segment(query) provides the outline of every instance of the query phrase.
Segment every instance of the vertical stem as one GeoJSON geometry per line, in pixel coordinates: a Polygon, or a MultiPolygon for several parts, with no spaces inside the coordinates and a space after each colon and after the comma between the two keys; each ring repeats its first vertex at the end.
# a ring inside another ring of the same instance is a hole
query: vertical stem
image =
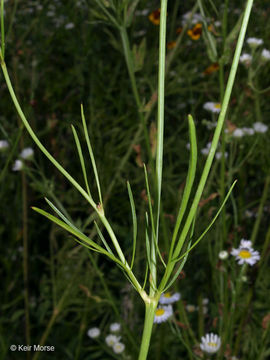
{"type": "MultiPolygon", "coordinates": [[[[156,173],[157,195],[156,220],[156,240],[158,243],[159,225],[160,218],[161,198],[162,172],[163,168],[163,151],[164,129],[164,108],[165,86],[165,69],[166,47],[166,28],[167,6],[167,0],[161,0],[160,24],[159,47],[159,63],[158,86],[158,103],[157,126],[157,143],[156,166],[156,173]]],[[[156,250],[153,246],[151,254],[151,263],[153,264],[151,272],[153,278],[153,282],[156,286],[156,250]]],[[[150,289],[150,295],[153,295],[154,290],[150,289]]]]}
{"type": "Polygon", "coordinates": [[[5,39],[4,22],[4,0],[1,0],[1,12],[0,10],[1,14],[1,44],[2,56],[4,60],[5,54],[5,39]]]}
{"type": "Polygon", "coordinates": [[[261,199],[257,216],[256,221],[253,228],[251,238],[252,243],[253,245],[255,241],[258,233],[260,224],[262,219],[263,212],[263,208],[265,203],[267,199],[270,182],[270,176],[269,174],[266,178],[263,193],[261,199]]]}
{"type": "Polygon", "coordinates": [[[151,337],[154,318],[157,305],[157,301],[152,301],[149,303],[145,303],[145,317],[144,326],[141,345],[138,360],[146,360],[149,349],[150,341],[151,337]]]}
{"type": "MultiPolygon", "coordinates": [[[[29,288],[28,255],[28,227],[27,220],[28,216],[27,203],[27,191],[26,176],[24,170],[22,173],[22,193],[23,215],[23,266],[24,288],[24,295],[25,317],[25,326],[26,344],[31,346],[30,327],[29,304],[29,288]]],[[[30,356],[30,352],[28,352],[27,357],[29,360],[30,356]]]]}

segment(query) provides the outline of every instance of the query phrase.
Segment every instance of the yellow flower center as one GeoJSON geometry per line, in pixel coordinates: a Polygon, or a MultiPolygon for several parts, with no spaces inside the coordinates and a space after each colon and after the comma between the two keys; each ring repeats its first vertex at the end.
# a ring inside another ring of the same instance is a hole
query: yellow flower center
{"type": "Polygon", "coordinates": [[[213,106],[217,109],[220,109],[221,108],[221,104],[219,103],[217,104],[216,104],[213,106]]]}
{"type": "Polygon", "coordinates": [[[249,250],[243,249],[241,251],[240,249],[239,256],[240,257],[244,259],[250,258],[251,256],[251,254],[249,250]]]}
{"type": "Polygon", "coordinates": [[[171,293],[170,292],[164,293],[163,297],[164,296],[166,298],[171,298],[171,293]]]}
{"type": "Polygon", "coordinates": [[[158,309],[157,309],[155,313],[157,317],[158,316],[162,316],[165,312],[166,311],[162,308],[158,309]]]}
{"type": "Polygon", "coordinates": [[[208,344],[207,342],[208,346],[213,347],[217,347],[217,343],[213,342],[208,342],[208,344]]]}

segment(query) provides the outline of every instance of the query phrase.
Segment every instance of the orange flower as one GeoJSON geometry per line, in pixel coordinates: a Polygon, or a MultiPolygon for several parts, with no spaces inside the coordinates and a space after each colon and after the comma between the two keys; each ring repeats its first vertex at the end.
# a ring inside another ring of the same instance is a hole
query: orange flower
{"type": "Polygon", "coordinates": [[[160,23],[160,9],[156,10],[150,13],[150,16],[149,14],[148,18],[154,25],[159,25],[160,23]]]}
{"type": "Polygon", "coordinates": [[[188,37],[189,35],[191,39],[196,41],[197,40],[201,37],[202,31],[202,25],[203,24],[199,23],[197,24],[191,29],[187,31],[188,37]]]}
{"type": "Polygon", "coordinates": [[[174,41],[169,42],[167,44],[167,48],[168,50],[172,49],[176,46],[176,42],[174,41]]]}
{"type": "Polygon", "coordinates": [[[204,70],[203,74],[208,75],[212,73],[217,71],[219,69],[219,65],[218,63],[214,63],[212,64],[204,70]]]}

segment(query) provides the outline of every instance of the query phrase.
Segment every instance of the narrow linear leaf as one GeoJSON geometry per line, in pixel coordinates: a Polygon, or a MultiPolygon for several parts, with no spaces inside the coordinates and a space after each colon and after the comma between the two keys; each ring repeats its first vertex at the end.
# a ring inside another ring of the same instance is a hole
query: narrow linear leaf
{"type": "MultiPolygon", "coordinates": [[[[146,212],[146,227],[145,231],[146,243],[146,248],[147,260],[150,273],[151,276],[153,276],[152,271],[152,264],[151,253],[151,249],[149,237],[147,229],[148,229],[148,215],[146,212]]],[[[157,290],[153,283],[154,282],[150,282],[151,287],[152,286],[157,290]]]]}
{"type": "Polygon", "coordinates": [[[45,197],[45,200],[47,203],[57,214],[64,222],[75,230],[78,231],[80,231],[75,225],[70,222],[72,221],[69,221],[63,213],[52,203],[49,199],[45,197]]]}
{"type": "Polygon", "coordinates": [[[76,130],[72,124],[71,126],[74,137],[77,148],[78,153],[80,160],[82,170],[84,178],[85,183],[86,185],[87,191],[90,197],[92,198],[92,196],[90,192],[87,176],[84,159],[80,143],[76,130]]]}
{"type": "Polygon", "coordinates": [[[173,234],[172,243],[170,249],[169,259],[171,259],[173,252],[175,243],[183,217],[185,213],[190,196],[195,177],[197,161],[197,149],[196,130],[193,118],[190,114],[188,117],[189,126],[190,148],[189,168],[185,187],[180,207],[178,213],[176,223],[173,234]]]}
{"type": "Polygon", "coordinates": [[[161,255],[158,245],[155,231],[154,218],[153,214],[152,203],[151,201],[152,199],[149,186],[148,176],[145,164],[144,165],[145,181],[146,183],[147,195],[149,207],[150,217],[151,221],[152,235],[151,239],[153,239],[154,245],[154,247],[156,250],[162,263],[166,269],[166,265],[161,255]]]}
{"type": "Polygon", "coordinates": [[[34,207],[32,207],[33,210],[39,213],[58,225],[67,231],[75,236],[95,249],[95,251],[98,251],[107,256],[118,264],[122,266],[123,268],[123,265],[120,260],[115,257],[115,256],[111,254],[93,241],[84,234],[79,231],[73,224],[73,227],[72,227],[60,220],[54,216],[41,209],[34,207]]]}
{"type": "Polygon", "coordinates": [[[109,253],[113,255],[113,253],[107,242],[104,237],[97,223],[96,222],[95,220],[94,222],[95,226],[98,234],[105,247],[109,253]]]}
{"type": "Polygon", "coordinates": [[[144,281],[143,285],[142,290],[144,290],[146,285],[148,273],[149,267],[147,262],[146,265],[146,269],[145,274],[144,281]]]}
{"type": "Polygon", "coordinates": [[[225,205],[235,185],[237,181],[238,180],[235,180],[231,187],[218,211],[215,216],[206,229],[198,239],[190,248],[190,249],[178,258],[171,260],[176,262],[180,260],[198,244],[210,229],[215,222],[220,213],[225,205]]]}
{"type": "Polygon", "coordinates": [[[81,115],[84,132],[85,137],[87,144],[88,149],[92,165],[97,186],[98,190],[100,204],[102,205],[102,197],[101,190],[98,173],[94,156],[90,140],[89,136],[85,119],[83,106],[81,103],[81,115]]]}
{"type": "MultiPolygon", "coordinates": [[[[189,251],[184,254],[184,258],[182,262],[174,275],[169,283],[163,291],[164,292],[165,292],[170,288],[177,278],[182,270],[187,260],[189,251]]],[[[190,240],[187,248],[189,249],[187,250],[189,250],[191,245],[191,241],[190,240]]]]}
{"type": "Polygon", "coordinates": [[[130,266],[131,270],[132,270],[134,262],[136,249],[137,233],[137,220],[135,206],[134,200],[131,188],[129,182],[127,182],[128,193],[130,202],[132,215],[133,229],[133,247],[131,264],[130,266]]]}

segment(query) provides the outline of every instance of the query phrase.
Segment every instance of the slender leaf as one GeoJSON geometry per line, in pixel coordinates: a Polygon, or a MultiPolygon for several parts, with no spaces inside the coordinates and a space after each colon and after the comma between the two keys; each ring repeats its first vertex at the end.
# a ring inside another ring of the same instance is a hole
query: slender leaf
{"type": "Polygon", "coordinates": [[[133,229],[133,245],[132,258],[130,267],[132,270],[133,266],[135,257],[136,248],[137,234],[137,220],[135,206],[134,200],[131,188],[129,182],[127,182],[128,193],[130,202],[132,215],[133,229]]]}
{"type": "Polygon", "coordinates": [[[238,180],[235,180],[225,198],[218,211],[215,216],[206,229],[198,239],[190,248],[190,249],[178,258],[171,260],[176,262],[180,260],[197,245],[202,239],[210,229],[216,220],[226,203],[237,181],[238,180]]]}
{"type": "Polygon", "coordinates": [[[94,173],[97,186],[98,189],[99,199],[101,205],[103,204],[102,199],[101,189],[99,179],[98,173],[94,156],[90,140],[89,136],[85,119],[83,106],[81,103],[81,115],[84,132],[90,157],[94,173]]]}
{"type": "Polygon", "coordinates": [[[172,241],[170,249],[169,260],[171,259],[173,252],[175,243],[181,223],[187,207],[195,177],[197,161],[197,149],[196,130],[193,118],[190,114],[188,117],[189,126],[190,148],[190,154],[188,174],[182,200],[181,205],[178,212],[176,223],[173,234],[172,241]]]}
{"type": "Polygon", "coordinates": [[[90,192],[87,176],[84,159],[80,143],[76,130],[72,124],[71,126],[74,137],[77,148],[78,153],[80,160],[82,170],[84,178],[85,183],[86,185],[87,191],[90,197],[92,198],[92,196],[90,192]]]}
{"type": "Polygon", "coordinates": [[[113,255],[113,253],[107,242],[104,237],[97,223],[96,222],[95,220],[94,223],[97,230],[97,232],[100,238],[108,252],[113,255]]]}

